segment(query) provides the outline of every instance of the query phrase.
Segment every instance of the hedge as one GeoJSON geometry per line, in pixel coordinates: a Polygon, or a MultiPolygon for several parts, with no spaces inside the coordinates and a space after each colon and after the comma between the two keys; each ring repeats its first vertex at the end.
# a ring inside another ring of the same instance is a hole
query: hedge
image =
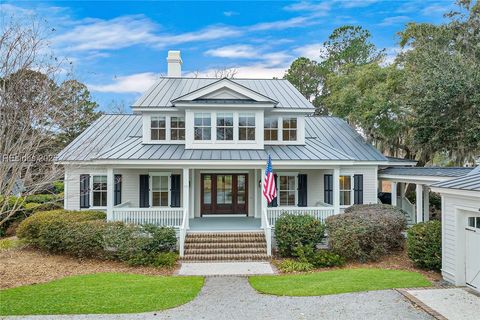
{"type": "Polygon", "coordinates": [[[402,248],[404,243],[404,236],[402,233],[406,228],[406,219],[403,211],[393,206],[372,204],[373,205],[355,205],[346,209],[345,213],[332,216],[326,219],[326,226],[329,238],[329,244],[334,252],[350,260],[354,260],[362,262],[376,260],[392,251],[402,248]]]}
{"type": "Polygon", "coordinates": [[[324,225],[317,219],[308,215],[300,215],[284,214],[277,219],[275,226],[275,236],[280,256],[289,257],[294,256],[295,248],[302,245],[305,245],[313,247],[320,243],[324,236],[324,225]]]}
{"type": "Polygon", "coordinates": [[[407,233],[407,252],[409,257],[417,267],[432,270],[440,270],[442,262],[441,249],[441,222],[432,220],[433,221],[424,222],[416,224],[409,229],[407,233]]]}
{"type": "Polygon", "coordinates": [[[173,228],[163,228],[150,225],[141,226],[125,224],[121,222],[105,222],[105,213],[96,211],[79,211],[56,210],[37,213],[24,220],[17,229],[17,236],[28,244],[49,252],[65,254],[81,258],[88,258],[111,259],[123,261],[133,265],[171,266],[175,264],[177,255],[173,252],[176,247],[176,235],[173,228]]]}

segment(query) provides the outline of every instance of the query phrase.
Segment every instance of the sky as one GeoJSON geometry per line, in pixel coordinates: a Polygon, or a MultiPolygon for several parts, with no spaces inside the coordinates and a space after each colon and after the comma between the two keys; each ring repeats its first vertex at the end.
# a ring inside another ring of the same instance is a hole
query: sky
{"type": "Polygon", "coordinates": [[[323,43],[335,28],[344,25],[359,25],[371,32],[373,43],[386,50],[388,64],[399,50],[397,33],[409,22],[441,23],[444,19],[442,15],[453,8],[452,1],[405,0],[401,1],[360,0],[340,1],[262,1],[258,2],[236,1],[189,2],[185,1],[23,1],[0,0],[1,17],[14,17],[18,19],[25,19],[33,16],[41,19],[48,28],[46,36],[55,55],[71,62],[70,69],[76,78],[87,85],[95,101],[100,105],[100,109],[107,112],[115,105],[129,106],[161,76],[166,74],[166,58],[168,50],[180,50],[183,60],[182,75],[212,77],[215,69],[236,68],[236,78],[263,78],[282,77],[292,61],[301,56],[318,60],[323,43]]]}

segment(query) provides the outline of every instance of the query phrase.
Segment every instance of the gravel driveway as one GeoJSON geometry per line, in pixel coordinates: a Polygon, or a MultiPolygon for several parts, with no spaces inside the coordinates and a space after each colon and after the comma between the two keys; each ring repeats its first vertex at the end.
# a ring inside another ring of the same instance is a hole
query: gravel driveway
{"type": "MultiPolygon", "coordinates": [[[[68,316],[22,317],[24,319],[226,319],[230,320],[243,319],[339,319],[380,319],[384,320],[393,319],[434,319],[426,313],[413,307],[402,295],[393,290],[387,290],[314,297],[281,297],[259,294],[250,286],[246,277],[207,277],[205,285],[198,297],[191,302],[177,308],[155,313],[132,314],[124,315],[90,315],[68,316]]],[[[9,319],[19,319],[19,317],[9,317],[9,319]]]]}

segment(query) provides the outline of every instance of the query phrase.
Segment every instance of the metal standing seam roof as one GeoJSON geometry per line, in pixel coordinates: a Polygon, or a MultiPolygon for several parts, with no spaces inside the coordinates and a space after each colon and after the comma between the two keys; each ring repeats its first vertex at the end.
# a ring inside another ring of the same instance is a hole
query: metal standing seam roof
{"type": "Polygon", "coordinates": [[[461,177],[450,180],[443,182],[436,183],[431,185],[433,187],[451,189],[456,189],[470,191],[480,191],[480,167],[479,165],[476,169],[469,168],[473,170],[466,175],[461,177]]]}
{"type": "MultiPolygon", "coordinates": [[[[151,108],[158,107],[173,107],[171,101],[215,82],[219,81],[219,79],[213,78],[190,78],[182,77],[180,78],[162,77],[140,97],[133,105],[133,107],[151,108]]],[[[282,79],[228,79],[278,102],[275,107],[279,108],[302,109],[314,109],[314,106],[307,100],[303,96],[289,81],[282,79]]]]}
{"type": "Polygon", "coordinates": [[[62,151],[56,157],[55,161],[86,161],[98,159],[153,160],[265,160],[269,154],[276,160],[352,160],[375,161],[387,161],[384,157],[370,145],[369,145],[345,122],[333,117],[308,117],[306,123],[306,145],[266,145],[264,150],[208,149],[185,149],[184,144],[142,144],[142,115],[103,115],[62,151]],[[336,136],[332,136],[330,131],[336,131],[336,136]]]}
{"type": "Polygon", "coordinates": [[[472,171],[472,168],[464,167],[392,167],[388,168],[379,170],[379,174],[384,175],[409,176],[426,176],[449,177],[459,177],[467,175],[468,173],[472,171]]]}

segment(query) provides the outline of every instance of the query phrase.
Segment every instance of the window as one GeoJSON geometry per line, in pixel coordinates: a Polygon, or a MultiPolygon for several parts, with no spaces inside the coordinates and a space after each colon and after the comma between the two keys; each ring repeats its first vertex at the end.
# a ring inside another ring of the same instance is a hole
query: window
{"type": "Polygon", "coordinates": [[[340,176],[339,178],[340,198],[340,205],[351,205],[352,203],[352,199],[351,176],[340,176]]]}
{"type": "Polygon", "coordinates": [[[239,116],[239,140],[255,140],[255,114],[250,114],[240,113],[239,116]]]}
{"type": "Polygon", "coordinates": [[[195,113],[194,118],[194,139],[197,140],[211,140],[211,117],[210,113],[195,113]]]}
{"type": "Polygon", "coordinates": [[[264,140],[267,141],[277,141],[278,139],[278,119],[273,117],[268,117],[264,119],[264,140]]]}
{"type": "Polygon", "coordinates": [[[168,197],[169,190],[168,181],[170,176],[164,175],[155,175],[151,176],[151,180],[152,184],[151,189],[152,206],[168,206],[169,196],[168,197]]]}
{"type": "Polygon", "coordinates": [[[216,132],[216,139],[219,140],[233,140],[233,125],[234,127],[233,120],[233,113],[218,113],[217,116],[216,123],[217,127],[216,132]]]}
{"type": "Polygon", "coordinates": [[[296,177],[294,176],[285,176],[279,175],[279,194],[280,206],[295,206],[296,204],[296,177]]]}
{"type": "Polygon", "coordinates": [[[480,217],[468,217],[468,227],[480,229],[480,217]]]}
{"type": "Polygon", "coordinates": [[[106,207],[107,205],[107,176],[93,176],[92,183],[92,190],[93,206],[96,207],[106,207]]]}
{"type": "Polygon", "coordinates": [[[283,123],[283,141],[296,141],[297,139],[297,119],[295,118],[283,118],[282,125],[283,123]]]}
{"type": "Polygon", "coordinates": [[[166,136],[166,122],[165,117],[153,116],[155,117],[151,117],[151,140],[165,140],[166,136]]]}
{"type": "Polygon", "coordinates": [[[171,126],[171,140],[185,140],[185,118],[183,117],[171,117],[171,122],[170,120],[171,126]]]}

